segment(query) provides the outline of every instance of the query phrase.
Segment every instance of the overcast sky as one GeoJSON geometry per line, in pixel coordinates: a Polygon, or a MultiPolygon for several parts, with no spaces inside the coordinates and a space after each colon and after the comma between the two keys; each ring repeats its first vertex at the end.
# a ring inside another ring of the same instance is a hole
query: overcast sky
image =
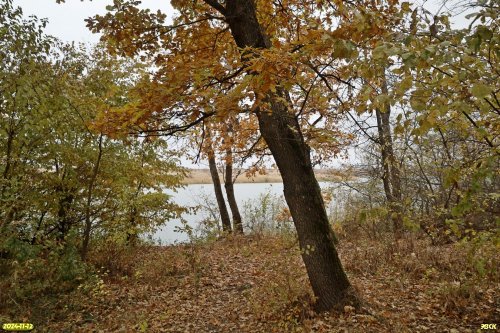
{"type": "MultiPolygon", "coordinates": [[[[65,41],[90,42],[98,42],[99,36],[90,32],[86,27],[85,19],[96,14],[104,14],[106,11],[105,7],[113,3],[113,0],[96,0],[92,1],[68,0],[63,4],[57,4],[55,0],[13,0],[15,5],[22,7],[25,15],[35,15],[41,18],[49,18],[49,23],[46,32],[65,41]]],[[[171,19],[173,11],[170,5],[170,0],[142,0],[141,8],[149,8],[155,11],[159,9],[166,14],[171,19]]],[[[426,8],[435,14],[443,0],[417,0],[416,3],[424,3],[426,8]]],[[[465,22],[463,16],[457,17],[453,20],[456,26],[464,26],[465,22]]],[[[458,0],[450,1],[448,7],[453,6],[450,4],[458,0]]]]}
{"type": "MultiPolygon", "coordinates": [[[[99,40],[99,36],[90,32],[86,27],[85,19],[96,14],[104,14],[106,11],[105,7],[112,4],[113,0],[96,0],[92,1],[68,0],[62,4],[57,4],[55,0],[13,0],[14,5],[22,7],[25,16],[31,15],[35,15],[40,18],[48,18],[49,22],[46,30],[47,34],[54,36],[65,41],[88,42],[94,43],[99,40]]],[[[169,0],[143,0],[141,7],[146,7],[156,11],[159,9],[171,18],[173,13],[169,0]]]]}

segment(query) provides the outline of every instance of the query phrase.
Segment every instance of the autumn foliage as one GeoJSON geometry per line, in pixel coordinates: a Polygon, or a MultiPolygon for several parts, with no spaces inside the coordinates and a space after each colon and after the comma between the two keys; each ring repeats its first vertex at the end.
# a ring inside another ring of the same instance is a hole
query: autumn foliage
{"type": "Polygon", "coordinates": [[[173,16],[143,8],[137,0],[114,0],[105,13],[86,19],[89,30],[101,34],[101,43],[92,48],[65,44],[43,33],[46,21],[26,17],[8,0],[0,2],[0,321],[34,321],[42,330],[121,331],[321,332],[342,331],[475,331],[481,323],[494,323],[498,315],[498,287],[499,145],[499,37],[498,2],[491,0],[454,4],[466,12],[467,27],[457,29],[453,15],[443,7],[434,14],[424,6],[398,1],[235,0],[171,1],[173,16]],[[146,242],[143,236],[187,212],[164,191],[179,188],[187,172],[181,165],[180,158],[209,162],[218,207],[205,206],[216,218],[199,239],[188,226],[189,244],[161,247],[146,242]],[[270,167],[278,169],[283,180],[285,201],[269,214],[267,196],[239,211],[234,184],[238,178],[263,173],[270,167]],[[344,164],[329,186],[320,187],[314,169],[331,167],[332,163],[344,164]]]}

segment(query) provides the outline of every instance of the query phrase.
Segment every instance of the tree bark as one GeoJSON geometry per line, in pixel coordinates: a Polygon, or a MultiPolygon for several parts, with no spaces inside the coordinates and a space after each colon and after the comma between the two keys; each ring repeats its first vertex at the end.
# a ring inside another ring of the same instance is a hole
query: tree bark
{"type": "MultiPolygon", "coordinates": [[[[333,242],[334,237],[327,216],[319,185],[315,177],[310,158],[310,150],[301,134],[300,127],[293,114],[289,112],[287,105],[282,101],[289,100],[288,91],[278,87],[276,93],[268,93],[264,98],[265,102],[269,103],[271,112],[260,108],[256,110],[261,133],[267,144],[274,158],[282,176],[284,185],[284,194],[292,216],[297,232],[304,262],[316,300],[315,307],[317,311],[325,311],[333,308],[342,309],[345,304],[359,305],[344,271],[333,242]]],[[[270,44],[257,19],[254,1],[250,0],[226,0],[226,6],[222,12],[225,16],[230,28],[233,37],[238,47],[269,48],[270,44]]],[[[243,61],[248,60],[253,54],[242,54],[243,61]]],[[[209,4],[214,1],[205,1],[209,4]]]]}
{"type": "MultiPolygon", "coordinates": [[[[383,113],[380,109],[376,109],[377,126],[379,135],[379,141],[381,148],[381,161],[383,170],[383,174],[382,178],[384,186],[384,189],[391,213],[391,218],[394,230],[396,236],[399,237],[403,229],[402,210],[402,196],[400,174],[393,147],[393,142],[390,121],[391,109],[390,105],[386,105],[383,113]]],[[[382,91],[386,95],[388,92],[387,85],[384,72],[382,91]]]]}
{"type": "MultiPolygon", "coordinates": [[[[137,202],[139,197],[143,191],[142,187],[143,183],[141,180],[139,180],[134,194],[130,199],[130,212],[128,220],[128,228],[126,232],[126,242],[127,246],[135,247],[138,243],[139,239],[137,231],[137,227],[138,219],[140,218],[139,213],[137,206],[137,202]]],[[[141,167],[143,168],[145,164],[145,149],[146,142],[143,142],[141,145],[140,155],[141,153],[141,167]]]]}
{"type": "MultiPolygon", "coordinates": [[[[139,181],[135,192],[132,198],[131,198],[129,219],[128,220],[128,229],[126,233],[126,245],[134,247],[138,244],[139,239],[136,227],[137,227],[138,220],[139,216],[139,212],[137,206],[137,200],[143,190],[142,187],[142,181],[139,181]]],[[[142,152],[142,160],[141,165],[144,166],[144,152],[142,152]]]]}
{"type": "Polygon", "coordinates": [[[386,137],[388,136],[387,129],[384,124],[382,117],[388,114],[383,113],[378,109],[376,109],[377,126],[379,137],[379,142],[381,154],[382,177],[384,188],[385,195],[388,202],[392,202],[393,200],[391,181],[391,173],[389,159],[389,155],[387,139],[386,137]]]}
{"type": "Polygon", "coordinates": [[[225,232],[231,233],[231,223],[228,211],[225,202],[221,186],[220,178],[218,172],[216,164],[214,152],[210,151],[208,155],[209,165],[212,181],[214,186],[214,190],[219,210],[221,220],[224,233],[225,232]]]}
{"type": "Polygon", "coordinates": [[[285,198],[289,207],[297,232],[303,258],[314,293],[317,299],[316,308],[319,312],[335,308],[342,308],[345,304],[353,301],[350,285],[341,263],[334,245],[334,236],[329,224],[320,188],[314,174],[310,159],[310,150],[299,134],[298,125],[293,117],[287,114],[280,102],[273,102],[273,113],[259,112],[259,118],[260,130],[274,157],[283,179],[285,198]]]}
{"type": "MultiPolygon", "coordinates": [[[[8,131],[8,137],[6,147],[5,161],[4,170],[2,175],[3,179],[2,186],[0,192],[0,198],[2,201],[7,203],[9,200],[5,196],[5,192],[9,192],[8,191],[7,187],[10,187],[10,176],[12,155],[14,136],[14,132],[11,128],[8,131]]],[[[0,212],[0,235],[4,232],[13,220],[15,215],[15,207],[13,206],[5,205],[1,207],[5,212],[0,212]]]]}
{"type": "Polygon", "coordinates": [[[60,185],[62,186],[58,190],[61,196],[58,203],[59,206],[57,215],[58,219],[57,229],[58,231],[57,237],[58,241],[63,242],[65,239],[71,228],[71,221],[68,215],[72,205],[74,198],[74,194],[70,191],[64,189],[64,185],[60,185]]]}
{"type": "Polygon", "coordinates": [[[98,154],[94,166],[90,181],[89,181],[87,193],[87,199],[85,211],[85,221],[84,238],[82,246],[81,255],[83,260],[85,260],[88,251],[88,247],[90,239],[90,235],[92,227],[91,214],[91,207],[93,195],[93,191],[98,174],[103,151],[102,146],[103,138],[103,134],[100,134],[98,144],[98,154]]]}
{"type": "Polygon", "coordinates": [[[138,241],[138,237],[137,232],[135,229],[137,222],[137,213],[138,215],[137,209],[134,205],[131,209],[128,224],[130,229],[134,228],[134,232],[127,231],[126,236],[126,242],[127,246],[129,246],[133,247],[137,246],[138,241]]]}
{"type": "Polygon", "coordinates": [[[239,234],[243,234],[243,228],[241,215],[239,211],[238,205],[235,197],[233,176],[233,172],[232,151],[230,146],[226,151],[225,179],[225,184],[224,184],[228,201],[233,219],[233,226],[235,233],[239,234]]]}

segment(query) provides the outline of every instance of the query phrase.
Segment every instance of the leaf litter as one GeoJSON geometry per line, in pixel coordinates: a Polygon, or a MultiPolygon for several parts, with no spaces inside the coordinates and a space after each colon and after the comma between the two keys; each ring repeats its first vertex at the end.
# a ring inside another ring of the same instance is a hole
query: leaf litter
{"type": "Polygon", "coordinates": [[[404,241],[397,244],[371,241],[353,243],[347,239],[340,242],[339,253],[353,285],[362,297],[364,306],[359,311],[346,306],[343,313],[330,313],[316,314],[311,310],[312,293],[296,242],[291,237],[265,236],[241,236],[210,242],[160,247],[151,246],[134,257],[134,272],[128,276],[104,274],[104,283],[99,289],[88,292],[78,291],[59,300],[56,314],[47,322],[38,324],[40,332],[273,332],[476,332],[482,323],[498,323],[500,317],[498,276],[478,279],[471,275],[462,261],[464,256],[455,246],[430,247],[421,240],[404,241]]]}

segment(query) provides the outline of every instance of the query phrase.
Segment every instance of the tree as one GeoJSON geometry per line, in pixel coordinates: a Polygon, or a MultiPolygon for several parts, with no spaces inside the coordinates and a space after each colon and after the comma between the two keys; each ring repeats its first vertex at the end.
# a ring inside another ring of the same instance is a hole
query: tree
{"type": "Polygon", "coordinates": [[[0,184],[0,233],[4,239],[20,241],[33,246],[44,244],[51,247],[54,240],[64,246],[80,246],[83,257],[88,251],[92,234],[117,235],[116,229],[127,230],[135,234],[150,231],[181,213],[182,209],[170,201],[168,195],[162,193],[164,186],[174,189],[179,186],[185,170],[178,167],[176,157],[163,140],[148,140],[147,144],[138,138],[116,139],[102,133],[96,115],[127,103],[127,90],[141,74],[141,64],[108,56],[101,48],[97,47],[91,51],[63,44],[43,34],[44,22],[40,23],[35,16],[23,21],[21,9],[12,7],[11,1],[1,3],[0,21],[1,25],[0,108],[0,170],[2,177],[0,184]],[[133,203],[140,206],[134,213],[136,225],[130,227],[130,219],[111,219],[129,211],[133,203]],[[122,226],[117,228],[118,221],[122,226]]]}
{"type": "Polygon", "coordinates": [[[225,142],[226,147],[225,162],[225,166],[224,185],[227,197],[228,202],[230,207],[233,219],[233,228],[235,232],[239,234],[243,234],[243,226],[242,219],[235,196],[234,185],[236,178],[233,178],[233,147],[234,145],[232,135],[234,135],[234,129],[231,119],[228,125],[227,132],[229,135],[227,139],[228,142],[225,142]]]}
{"type": "MultiPolygon", "coordinates": [[[[156,82],[139,85],[138,91],[142,90],[139,107],[121,113],[123,123],[134,117],[142,120],[135,123],[139,132],[145,133],[172,134],[197,124],[217,113],[218,120],[229,114],[245,109],[258,118],[260,132],[267,144],[281,173],[284,184],[284,193],[296,227],[304,261],[314,293],[317,298],[316,307],[319,311],[335,308],[341,308],[346,304],[357,303],[333,243],[334,236],[329,224],[319,186],[314,174],[310,155],[311,151],[304,138],[305,134],[299,122],[303,109],[296,115],[289,87],[296,79],[290,69],[293,65],[293,51],[284,51],[291,43],[285,46],[279,44],[279,22],[272,25],[270,19],[280,10],[269,3],[249,1],[226,1],[224,5],[215,1],[195,2],[176,1],[172,4],[181,13],[172,27],[164,26],[165,15],[136,9],[137,1],[115,1],[115,5],[110,9],[116,12],[89,21],[90,28],[95,31],[103,31],[112,49],[126,55],[135,55],[140,50],[147,51],[159,66],[156,82]],[[229,88],[229,93],[216,95],[208,88],[212,82],[219,82],[229,88]],[[170,110],[168,128],[162,128],[155,120],[159,114],[165,114],[165,110],[170,110]],[[278,75],[273,74],[266,66],[275,66],[278,75]],[[236,68],[227,79],[227,68],[236,68]],[[175,68],[175,78],[168,74],[175,68]],[[288,75],[282,81],[279,74],[288,75]],[[247,99],[253,101],[252,105],[248,105],[247,99]],[[162,48],[170,51],[161,53],[162,48]]],[[[314,5],[298,14],[297,23],[302,26],[308,14],[314,16],[314,5]]],[[[290,18],[283,15],[279,18],[283,22],[290,18]]],[[[301,42],[291,47],[301,48],[301,42]]]]}
{"type": "MultiPolygon", "coordinates": [[[[375,112],[376,114],[378,134],[378,142],[380,146],[381,154],[381,162],[383,170],[383,177],[384,189],[391,212],[394,230],[397,238],[399,237],[403,227],[402,214],[402,198],[400,172],[398,162],[395,155],[393,141],[393,136],[391,126],[391,105],[387,101],[383,107],[385,109],[376,108],[375,112]]],[[[381,94],[388,94],[388,85],[385,72],[383,70],[381,82],[381,94]]]]}
{"type": "MultiPolygon", "coordinates": [[[[285,198],[290,209],[299,239],[300,246],[304,250],[303,257],[312,287],[317,299],[316,307],[320,311],[342,306],[348,302],[352,302],[350,291],[350,284],[344,272],[333,243],[333,234],[328,221],[319,185],[315,177],[310,158],[310,150],[301,133],[301,129],[296,119],[290,114],[286,100],[290,100],[289,93],[285,88],[278,85],[274,92],[270,91],[263,94],[256,92],[257,97],[264,101],[269,107],[257,106],[255,112],[259,120],[260,131],[271,151],[283,178],[285,198]]],[[[226,18],[235,42],[240,49],[266,49],[271,47],[269,36],[266,36],[257,18],[256,9],[252,1],[227,1],[225,9],[217,3],[211,4],[226,18]]],[[[243,61],[251,61],[247,54],[243,53],[243,61]]]]}
{"type": "Polygon", "coordinates": [[[363,56],[357,61],[356,69],[363,82],[357,93],[352,109],[360,114],[375,111],[379,141],[369,130],[369,125],[363,128],[364,134],[381,147],[382,174],[387,200],[392,211],[402,215],[404,210],[406,221],[414,221],[430,235],[433,241],[442,236],[451,242],[450,233],[464,236],[466,230],[489,228],[492,224],[495,202],[494,170],[498,156],[498,128],[491,125],[497,122],[498,114],[498,69],[495,61],[498,54],[497,16],[494,12],[495,4],[487,2],[467,5],[480,11],[470,16],[475,18],[468,29],[451,29],[450,24],[450,14],[443,12],[439,15],[432,15],[423,8],[411,8],[409,3],[402,3],[398,21],[375,40],[362,48],[363,56]],[[396,156],[396,148],[399,155],[399,162],[391,162],[396,156]],[[476,220],[474,227],[470,224],[470,220],[476,220]],[[394,130],[391,137],[391,127],[394,123],[394,130]],[[437,228],[442,235],[437,238],[437,228]],[[390,204],[400,201],[397,206],[390,204]],[[478,225],[481,218],[483,226],[478,225]]]}
{"type": "Polygon", "coordinates": [[[236,120],[228,120],[228,124],[222,124],[224,129],[222,142],[219,147],[212,138],[213,134],[217,133],[216,129],[217,125],[207,121],[203,131],[205,138],[201,144],[206,148],[201,147],[202,150],[206,150],[207,157],[209,162],[209,167],[222,222],[224,231],[231,231],[231,225],[224,197],[222,193],[220,177],[216,161],[216,150],[222,150],[225,155],[223,159],[223,172],[224,186],[233,221],[233,231],[239,234],[243,234],[243,226],[241,217],[235,195],[234,188],[234,184],[241,171],[239,171],[233,178],[233,167],[234,159],[233,151],[235,148],[234,142],[233,123],[236,120]]]}
{"type": "Polygon", "coordinates": [[[210,172],[214,188],[214,191],[216,198],[222,224],[222,228],[224,232],[230,233],[232,232],[231,225],[231,221],[227,209],[225,201],[222,190],[221,183],[217,167],[215,157],[215,153],[212,147],[212,141],[209,127],[204,130],[207,131],[207,152],[210,172]]]}
{"type": "Polygon", "coordinates": [[[36,174],[36,167],[24,158],[46,133],[39,131],[34,133],[28,129],[37,126],[44,126],[29,118],[30,110],[35,110],[46,101],[44,94],[47,90],[47,85],[42,71],[46,70],[47,60],[50,55],[49,49],[53,42],[50,38],[43,35],[41,31],[47,22],[40,22],[34,18],[26,21],[21,20],[22,12],[20,8],[14,8],[11,1],[6,1],[0,4],[0,72],[0,140],[1,144],[0,167],[1,178],[0,183],[0,232],[4,232],[19,215],[23,205],[21,198],[28,195],[33,185],[26,181],[26,174],[36,174]],[[38,90],[32,89],[37,86],[38,90]]]}

